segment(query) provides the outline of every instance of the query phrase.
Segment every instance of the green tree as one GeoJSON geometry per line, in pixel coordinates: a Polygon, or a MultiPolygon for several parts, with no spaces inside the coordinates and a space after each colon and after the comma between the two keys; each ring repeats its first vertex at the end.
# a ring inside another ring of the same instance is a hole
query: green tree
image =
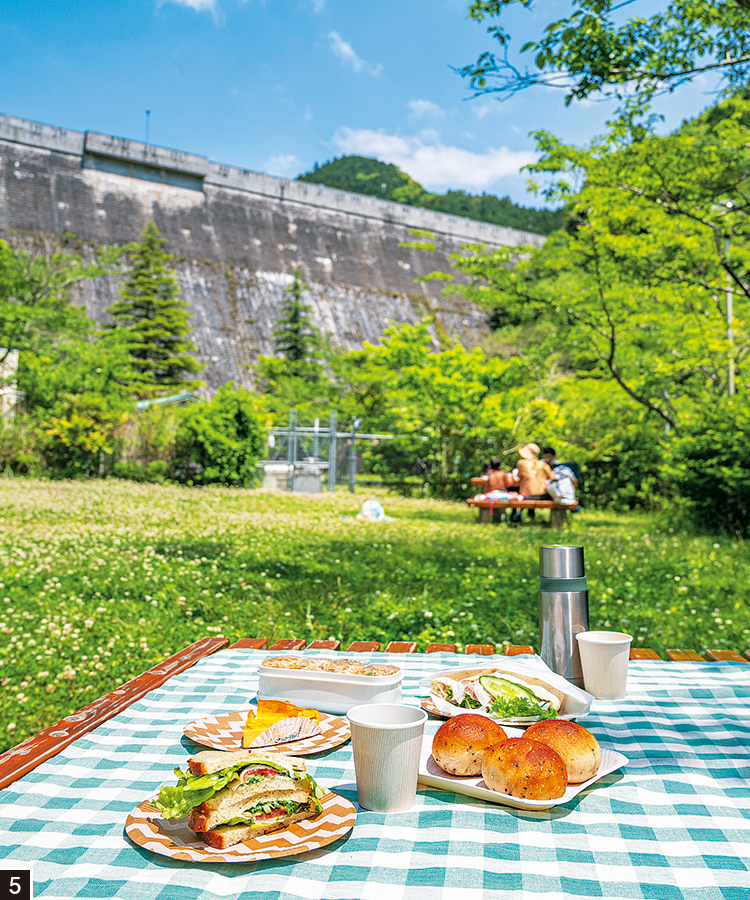
{"type": "Polygon", "coordinates": [[[255,397],[245,389],[226,383],[217,392],[212,400],[191,405],[181,413],[175,444],[175,451],[172,463],[172,473],[176,480],[189,484],[221,484],[237,486],[251,486],[255,482],[257,462],[264,448],[267,431],[264,421],[264,413],[255,397]]]}
{"type": "Polygon", "coordinates": [[[103,252],[100,260],[86,264],[80,256],[67,252],[60,243],[42,234],[25,238],[15,236],[12,243],[0,239],[0,364],[10,350],[22,351],[22,359],[67,340],[73,335],[82,336],[92,327],[83,307],[74,305],[70,298],[71,288],[84,280],[96,277],[106,271],[108,263],[103,252]]]}
{"type": "Polygon", "coordinates": [[[24,395],[23,407],[3,427],[3,467],[19,472],[45,470],[54,476],[66,477],[104,474],[116,451],[128,403],[126,383],[130,378],[129,360],[119,333],[103,333],[87,318],[84,307],[71,303],[71,290],[83,280],[110,273],[120,253],[114,248],[99,248],[88,263],[48,236],[13,237],[12,242],[0,242],[0,348],[0,361],[10,348],[20,350],[17,376],[18,388],[24,395]]]}
{"type": "Polygon", "coordinates": [[[129,247],[130,268],[120,291],[122,299],[111,305],[108,310],[116,328],[124,329],[127,336],[133,369],[136,374],[135,388],[143,396],[178,389],[189,389],[199,386],[201,382],[190,377],[198,373],[202,368],[193,355],[197,350],[190,337],[191,329],[185,302],[181,299],[175,273],[171,266],[172,257],[163,248],[164,242],[155,223],[151,222],[143,230],[140,241],[129,247]]]}
{"type": "Polygon", "coordinates": [[[550,237],[541,249],[479,251],[456,259],[456,267],[472,278],[466,296],[487,307],[503,306],[511,317],[544,317],[555,326],[548,334],[547,347],[566,352],[568,367],[605,373],[631,398],[672,427],[677,425],[682,411],[727,393],[728,359],[733,356],[740,374],[750,346],[746,326],[750,297],[746,185],[750,174],[749,129],[742,123],[749,104],[738,97],[725,105],[725,116],[709,131],[700,120],[665,138],[647,134],[635,142],[616,132],[587,149],[567,146],[545,132],[537,135],[542,158],[532,169],[553,179],[550,194],[568,199],[573,218],[569,228],[550,237]],[[726,290],[731,283],[734,296],[734,334],[727,332],[726,290]],[[579,193],[571,194],[572,177],[584,184],[579,193]],[[731,255],[726,253],[727,236],[732,235],[731,255]],[[735,197],[731,210],[722,200],[735,197]]]}
{"type": "Polygon", "coordinates": [[[309,289],[302,279],[302,272],[296,268],[292,282],[285,290],[285,298],[282,304],[276,326],[272,334],[274,351],[285,359],[284,371],[287,376],[311,378],[316,379],[320,375],[322,367],[318,358],[323,346],[322,336],[319,330],[313,323],[311,307],[303,298],[303,292],[309,289]]]}
{"type": "Polygon", "coordinates": [[[683,432],[675,443],[674,452],[667,471],[677,488],[687,513],[706,530],[723,530],[746,537],[750,534],[750,467],[744,450],[750,435],[750,403],[745,395],[732,398],[723,398],[714,404],[695,411],[688,419],[683,432]]]}
{"type": "Polygon", "coordinates": [[[286,289],[276,326],[272,334],[273,348],[278,355],[272,357],[260,355],[254,369],[260,389],[266,396],[265,400],[268,411],[280,421],[285,421],[289,409],[295,408],[304,416],[314,417],[327,414],[335,394],[335,386],[327,374],[323,360],[332,353],[328,343],[313,322],[311,310],[303,295],[307,288],[302,279],[301,271],[297,268],[292,282],[286,289]]]}
{"type": "Polygon", "coordinates": [[[362,368],[366,387],[371,390],[374,373],[380,372],[385,383],[386,401],[391,428],[401,436],[395,449],[427,464],[425,479],[431,492],[438,497],[465,496],[469,478],[480,469],[481,461],[499,448],[508,446],[518,425],[518,411],[530,397],[520,387],[529,381],[527,368],[521,360],[487,359],[479,348],[468,351],[458,343],[443,351],[433,351],[428,319],[415,325],[391,326],[384,331],[382,343],[376,347],[365,342],[364,350],[370,357],[369,364],[362,368]]]}
{"type": "Polygon", "coordinates": [[[462,191],[449,191],[444,194],[431,193],[399,168],[375,159],[352,155],[340,157],[299,176],[298,180],[315,183],[447,213],[546,235],[564,224],[565,210],[538,209],[514,204],[509,197],[499,198],[491,194],[472,195],[462,191]]]}
{"type": "MultiPolygon", "coordinates": [[[[599,94],[616,98],[628,115],[645,112],[656,94],[668,92],[706,72],[721,74],[727,93],[746,85],[750,71],[750,4],[745,0],[662,0],[654,13],[622,20],[622,8],[628,6],[630,0],[570,0],[570,12],[545,26],[542,35],[520,47],[521,54],[529,53],[534,61],[523,70],[510,55],[511,34],[501,24],[492,24],[486,29],[499,48],[499,53],[485,52],[475,62],[459,70],[477,92],[508,94],[533,85],[556,87],[566,92],[565,103],[599,94]]],[[[532,7],[532,0],[474,0],[469,7],[469,17],[478,22],[500,18],[512,6],[532,7]]]]}

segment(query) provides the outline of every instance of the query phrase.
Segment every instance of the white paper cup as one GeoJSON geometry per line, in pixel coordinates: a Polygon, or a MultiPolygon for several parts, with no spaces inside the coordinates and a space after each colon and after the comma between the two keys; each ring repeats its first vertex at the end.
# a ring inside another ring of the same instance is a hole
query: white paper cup
{"type": "Polygon", "coordinates": [[[415,803],[421,745],[427,714],[423,709],[395,704],[368,704],[354,707],[346,714],[350,723],[359,805],[366,809],[381,812],[400,812],[411,808],[415,803]]]}
{"type": "Polygon", "coordinates": [[[600,699],[609,700],[623,699],[626,693],[627,675],[630,647],[632,636],[624,633],[600,631],[589,631],[576,634],[579,647],[585,687],[586,691],[600,699]]]}

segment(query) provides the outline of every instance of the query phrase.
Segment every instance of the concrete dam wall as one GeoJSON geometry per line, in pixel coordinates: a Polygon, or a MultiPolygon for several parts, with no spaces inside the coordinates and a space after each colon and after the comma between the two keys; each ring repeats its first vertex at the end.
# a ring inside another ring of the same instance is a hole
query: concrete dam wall
{"type": "MultiPolygon", "coordinates": [[[[450,271],[449,255],[468,242],[482,242],[492,246],[540,245],[545,238],[537,235],[302,182],[291,181],[212,162],[203,157],[92,132],[81,133],[0,114],[0,231],[72,233],[84,247],[120,245],[137,239],[147,222],[154,220],[172,253],[184,299],[189,305],[199,361],[206,366],[202,376],[212,389],[231,379],[248,386],[252,379],[247,367],[260,354],[272,355],[271,336],[284,294],[297,267],[307,282],[316,325],[338,346],[359,347],[365,340],[376,343],[387,324],[413,323],[429,312],[448,333],[470,343],[486,330],[487,314],[468,303],[441,297],[440,283],[414,284],[414,278],[435,270],[450,271]],[[411,238],[410,229],[427,229],[436,235],[436,253],[430,254],[398,246],[411,238]]],[[[104,278],[83,284],[79,297],[94,320],[106,322],[106,308],[118,298],[118,279],[104,278]]]]}

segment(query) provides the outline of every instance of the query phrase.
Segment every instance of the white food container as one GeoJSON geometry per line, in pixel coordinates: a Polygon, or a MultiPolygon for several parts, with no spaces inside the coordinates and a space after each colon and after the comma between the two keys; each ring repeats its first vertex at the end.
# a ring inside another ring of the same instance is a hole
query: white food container
{"type": "Polygon", "coordinates": [[[343,714],[354,706],[370,703],[400,703],[402,698],[403,669],[399,668],[396,673],[382,676],[370,676],[312,670],[266,667],[261,664],[259,668],[258,700],[281,699],[306,707],[311,707],[328,713],[343,714]]]}

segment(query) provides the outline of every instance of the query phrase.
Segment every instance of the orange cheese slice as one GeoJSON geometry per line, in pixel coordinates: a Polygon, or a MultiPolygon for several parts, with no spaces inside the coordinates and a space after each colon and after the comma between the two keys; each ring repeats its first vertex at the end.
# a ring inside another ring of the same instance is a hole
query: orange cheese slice
{"type": "Polygon", "coordinates": [[[247,721],[243,730],[243,737],[242,744],[243,748],[249,748],[258,735],[277,722],[288,718],[303,717],[312,719],[316,721],[320,721],[320,713],[315,709],[304,709],[296,706],[286,701],[274,700],[258,700],[257,713],[250,709],[248,714],[247,721]]]}

